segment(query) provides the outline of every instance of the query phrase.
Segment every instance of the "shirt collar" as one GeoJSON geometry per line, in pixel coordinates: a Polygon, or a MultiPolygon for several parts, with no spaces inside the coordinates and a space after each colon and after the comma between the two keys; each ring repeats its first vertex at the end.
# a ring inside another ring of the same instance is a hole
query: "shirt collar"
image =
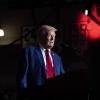
{"type": "MultiPolygon", "coordinates": [[[[40,42],[39,45],[42,51],[45,51],[46,50],[40,42]]],[[[49,51],[50,53],[50,49],[48,49],[49,51]]]]}

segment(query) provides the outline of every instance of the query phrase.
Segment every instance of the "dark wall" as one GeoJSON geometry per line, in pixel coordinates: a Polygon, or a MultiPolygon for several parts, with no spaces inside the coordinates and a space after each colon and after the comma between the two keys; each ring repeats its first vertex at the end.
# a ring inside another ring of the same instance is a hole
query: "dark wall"
{"type": "Polygon", "coordinates": [[[6,46],[0,46],[0,86],[5,88],[6,86],[8,87],[12,86],[11,87],[15,86],[15,77],[16,69],[18,62],[18,60],[20,52],[21,46],[17,44],[18,45],[13,45],[9,46],[5,45],[6,46]]]}

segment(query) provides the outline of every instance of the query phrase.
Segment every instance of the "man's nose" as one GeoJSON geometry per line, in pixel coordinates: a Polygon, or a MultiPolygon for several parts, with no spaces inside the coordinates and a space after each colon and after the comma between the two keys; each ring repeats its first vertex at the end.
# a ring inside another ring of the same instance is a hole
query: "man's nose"
{"type": "Polygon", "coordinates": [[[55,37],[51,36],[51,40],[55,39],[53,38],[55,37]]]}

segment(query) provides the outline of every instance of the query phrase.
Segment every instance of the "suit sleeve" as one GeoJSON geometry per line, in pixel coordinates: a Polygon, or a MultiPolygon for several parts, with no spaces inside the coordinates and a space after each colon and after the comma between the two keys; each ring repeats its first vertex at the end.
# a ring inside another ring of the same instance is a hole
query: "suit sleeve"
{"type": "Polygon", "coordinates": [[[24,98],[25,95],[26,97],[27,85],[27,78],[28,64],[28,54],[26,49],[22,49],[20,56],[18,65],[16,73],[16,78],[17,92],[17,98],[19,99],[24,98]]]}

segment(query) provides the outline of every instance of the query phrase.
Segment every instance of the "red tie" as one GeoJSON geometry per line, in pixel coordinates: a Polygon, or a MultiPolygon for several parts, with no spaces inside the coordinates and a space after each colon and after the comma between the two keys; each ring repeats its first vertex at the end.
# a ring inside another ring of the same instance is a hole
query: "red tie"
{"type": "Polygon", "coordinates": [[[52,63],[49,53],[49,50],[47,49],[45,50],[46,58],[46,66],[47,78],[50,78],[54,76],[53,74],[53,70],[52,63]]]}

